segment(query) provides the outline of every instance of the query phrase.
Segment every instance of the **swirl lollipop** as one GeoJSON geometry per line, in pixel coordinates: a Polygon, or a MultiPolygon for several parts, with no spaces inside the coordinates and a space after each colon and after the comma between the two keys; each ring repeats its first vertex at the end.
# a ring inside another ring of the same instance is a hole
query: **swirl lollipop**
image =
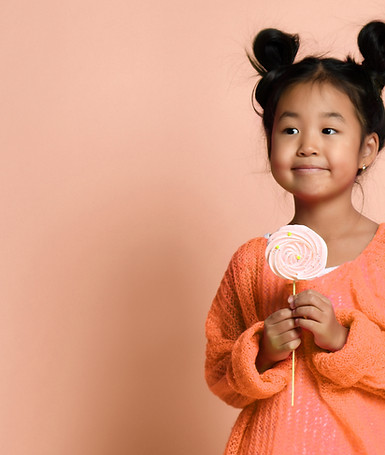
{"type": "Polygon", "coordinates": [[[327,246],[324,240],[315,232],[306,226],[302,225],[288,225],[281,228],[269,237],[265,255],[268,263],[273,272],[282,278],[294,281],[312,279],[318,276],[324,270],[327,260],[327,246]]]}
{"type": "MultiPolygon", "coordinates": [[[[324,240],[315,232],[306,226],[302,225],[288,225],[282,227],[269,237],[265,254],[267,262],[274,273],[280,277],[289,280],[293,280],[293,296],[296,292],[296,281],[303,280],[312,279],[318,276],[325,268],[327,260],[327,246],[324,240]]],[[[295,362],[295,350],[292,351],[292,407],[294,404],[294,384],[295,362]]]]}

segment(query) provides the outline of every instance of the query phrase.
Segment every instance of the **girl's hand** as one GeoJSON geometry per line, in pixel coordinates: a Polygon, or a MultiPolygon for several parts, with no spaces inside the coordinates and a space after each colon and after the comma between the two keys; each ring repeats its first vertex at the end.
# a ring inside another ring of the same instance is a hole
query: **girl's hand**
{"type": "Polygon", "coordinates": [[[348,329],[340,324],[336,319],[334,310],[332,304],[328,298],[313,290],[306,290],[294,296],[289,296],[289,303],[292,310],[292,316],[295,322],[295,326],[311,331],[314,336],[314,343],[322,349],[330,351],[335,351],[339,350],[345,345],[348,333],[348,329]]]}
{"type": "Polygon", "coordinates": [[[272,314],[265,320],[263,336],[260,343],[260,349],[256,361],[256,366],[259,372],[265,371],[271,367],[276,362],[286,359],[293,350],[297,349],[301,342],[300,335],[300,330],[296,328],[291,309],[285,308],[278,311],[272,314]]]}

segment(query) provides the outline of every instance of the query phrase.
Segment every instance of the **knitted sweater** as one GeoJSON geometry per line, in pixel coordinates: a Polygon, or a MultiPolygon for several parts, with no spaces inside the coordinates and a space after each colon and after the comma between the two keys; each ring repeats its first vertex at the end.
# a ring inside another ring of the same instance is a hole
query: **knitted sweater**
{"type": "Polygon", "coordinates": [[[381,224],[371,242],[357,258],[318,278],[297,283],[297,292],[313,289],[328,297],[333,304],[337,318],[349,331],[346,345],[339,351],[331,353],[317,347],[310,332],[303,331],[301,344],[296,353],[295,404],[291,408],[290,397],[291,371],[291,356],[260,375],[255,366],[264,319],[277,310],[288,306],[287,299],[292,291],[292,283],[274,275],[265,261],[264,255],[267,239],[256,238],[241,246],[232,258],[212,304],[206,323],[207,346],[206,351],[206,379],[211,391],[229,404],[243,409],[234,426],[225,451],[225,455],[326,454],[348,454],[384,455],[385,448],[385,224],[381,224]]]}

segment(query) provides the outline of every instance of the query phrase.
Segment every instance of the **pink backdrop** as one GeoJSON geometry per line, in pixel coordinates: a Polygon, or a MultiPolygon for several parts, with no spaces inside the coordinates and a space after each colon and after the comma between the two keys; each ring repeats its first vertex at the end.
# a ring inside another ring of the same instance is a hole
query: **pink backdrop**
{"type": "MultiPolygon", "coordinates": [[[[255,79],[243,52],[256,30],[273,25],[301,34],[306,42],[301,53],[332,51],[337,57],[354,50],[358,29],[371,18],[385,18],[383,1],[326,0],[309,5],[309,1],[242,1],[36,0],[2,1],[0,19],[0,139],[1,143],[0,304],[0,452],[15,455],[220,455],[238,410],[228,408],[208,391],[203,378],[204,348],[204,322],[208,308],[232,253],[243,242],[289,221],[292,207],[268,174],[260,125],[248,102],[255,79]]],[[[385,220],[385,167],[381,158],[365,184],[365,211],[378,220],[385,220]]]]}

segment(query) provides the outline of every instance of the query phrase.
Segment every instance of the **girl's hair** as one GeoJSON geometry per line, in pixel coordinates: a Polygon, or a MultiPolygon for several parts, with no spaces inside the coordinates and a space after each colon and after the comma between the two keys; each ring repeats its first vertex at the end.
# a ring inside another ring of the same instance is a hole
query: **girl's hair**
{"type": "Polygon", "coordinates": [[[358,46],[364,59],[360,65],[349,56],[344,61],[336,59],[311,56],[295,63],[293,63],[299,48],[299,35],[291,35],[275,29],[264,29],[255,38],[253,44],[253,55],[248,54],[249,61],[262,78],[258,82],[253,91],[253,105],[255,99],[263,109],[262,118],[268,144],[268,152],[270,158],[270,144],[275,112],[280,97],[288,87],[303,82],[329,82],[348,96],[355,108],[357,116],[362,126],[362,139],[367,135],[373,132],[377,133],[379,138],[379,150],[383,147],[385,139],[385,112],[381,92],[385,84],[385,23],[378,21],[373,21],[364,26],[358,36],[358,46]]]}

